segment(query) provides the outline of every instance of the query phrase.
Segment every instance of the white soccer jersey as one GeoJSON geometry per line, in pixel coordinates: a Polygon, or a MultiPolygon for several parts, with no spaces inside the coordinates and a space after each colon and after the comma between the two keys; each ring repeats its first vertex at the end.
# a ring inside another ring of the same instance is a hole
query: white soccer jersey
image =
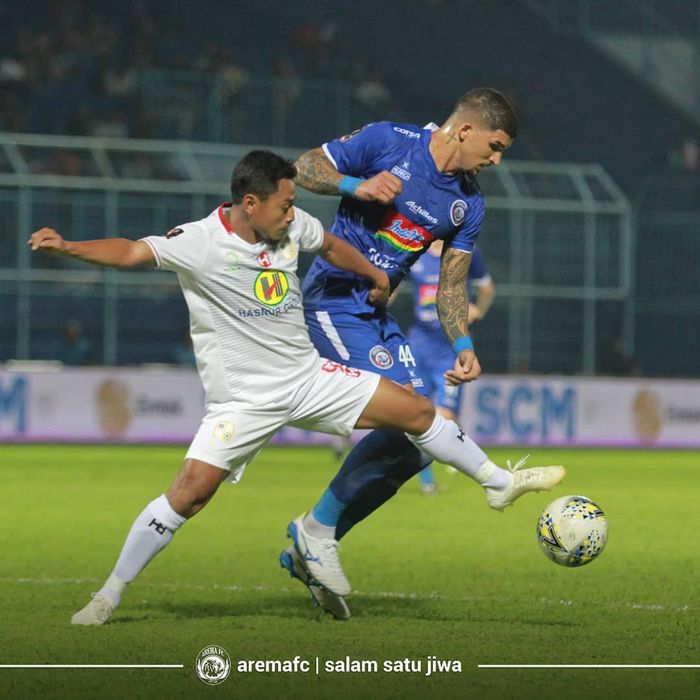
{"type": "Polygon", "coordinates": [[[204,219],[179,226],[163,236],[150,236],[143,239],[152,249],[158,268],[176,271],[189,309],[191,333],[198,369],[205,391],[207,403],[240,401],[258,404],[274,402],[285,395],[285,386],[293,385],[311,371],[319,354],[310,341],[302,310],[302,300],[297,271],[299,250],[315,252],[322,246],[324,231],[321,222],[295,206],[295,219],[282,242],[276,245],[265,242],[250,244],[241,239],[231,227],[226,215],[229,204],[224,204],[204,219]]]}

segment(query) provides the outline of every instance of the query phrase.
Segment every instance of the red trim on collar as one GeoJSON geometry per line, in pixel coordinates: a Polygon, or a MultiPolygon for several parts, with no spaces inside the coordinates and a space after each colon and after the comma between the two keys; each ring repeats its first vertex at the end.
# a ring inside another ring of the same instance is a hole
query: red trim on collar
{"type": "Polygon", "coordinates": [[[221,223],[224,227],[228,234],[233,234],[235,232],[230,223],[228,219],[224,213],[224,208],[229,208],[233,206],[232,202],[225,202],[219,206],[218,211],[219,218],[221,223]]]}

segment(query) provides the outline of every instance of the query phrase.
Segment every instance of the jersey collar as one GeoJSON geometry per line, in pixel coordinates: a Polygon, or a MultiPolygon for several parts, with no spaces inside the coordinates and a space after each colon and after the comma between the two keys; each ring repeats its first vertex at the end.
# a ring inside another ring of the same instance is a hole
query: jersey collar
{"type": "Polygon", "coordinates": [[[229,220],[226,215],[224,210],[229,208],[233,206],[232,202],[225,202],[220,205],[218,209],[218,213],[219,219],[226,232],[230,235],[235,233],[234,229],[232,228],[229,220]]]}

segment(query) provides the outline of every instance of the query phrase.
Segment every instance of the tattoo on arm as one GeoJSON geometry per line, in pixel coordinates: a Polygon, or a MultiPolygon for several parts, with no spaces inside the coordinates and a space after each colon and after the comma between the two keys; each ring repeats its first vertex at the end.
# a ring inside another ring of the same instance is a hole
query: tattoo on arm
{"type": "Polygon", "coordinates": [[[468,334],[468,301],[467,281],[471,255],[453,248],[445,247],[441,260],[439,284],[436,303],[439,317],[442,328],[451,343],[461,336],[468,334]]]}
{"type": "Polygon", "coordinates": [[[297,175],[295,182],[306,189],[319,194],[339,194],[338,185],[343,176],[336,169],[320,147],[306,152],[296,161],[297,175]]]}

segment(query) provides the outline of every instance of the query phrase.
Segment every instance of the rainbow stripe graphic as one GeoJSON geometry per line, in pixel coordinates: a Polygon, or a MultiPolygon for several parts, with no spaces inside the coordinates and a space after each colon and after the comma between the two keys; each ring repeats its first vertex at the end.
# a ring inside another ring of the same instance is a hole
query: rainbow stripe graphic
{"type": "Polygon", "coordinates": [[[414,223],[394,210],[389,210],[374,236],[388,243],[394,248],[406,252],[419,252],[427,248],[434,239],[433,235],[425,228],[414,223]]]}

